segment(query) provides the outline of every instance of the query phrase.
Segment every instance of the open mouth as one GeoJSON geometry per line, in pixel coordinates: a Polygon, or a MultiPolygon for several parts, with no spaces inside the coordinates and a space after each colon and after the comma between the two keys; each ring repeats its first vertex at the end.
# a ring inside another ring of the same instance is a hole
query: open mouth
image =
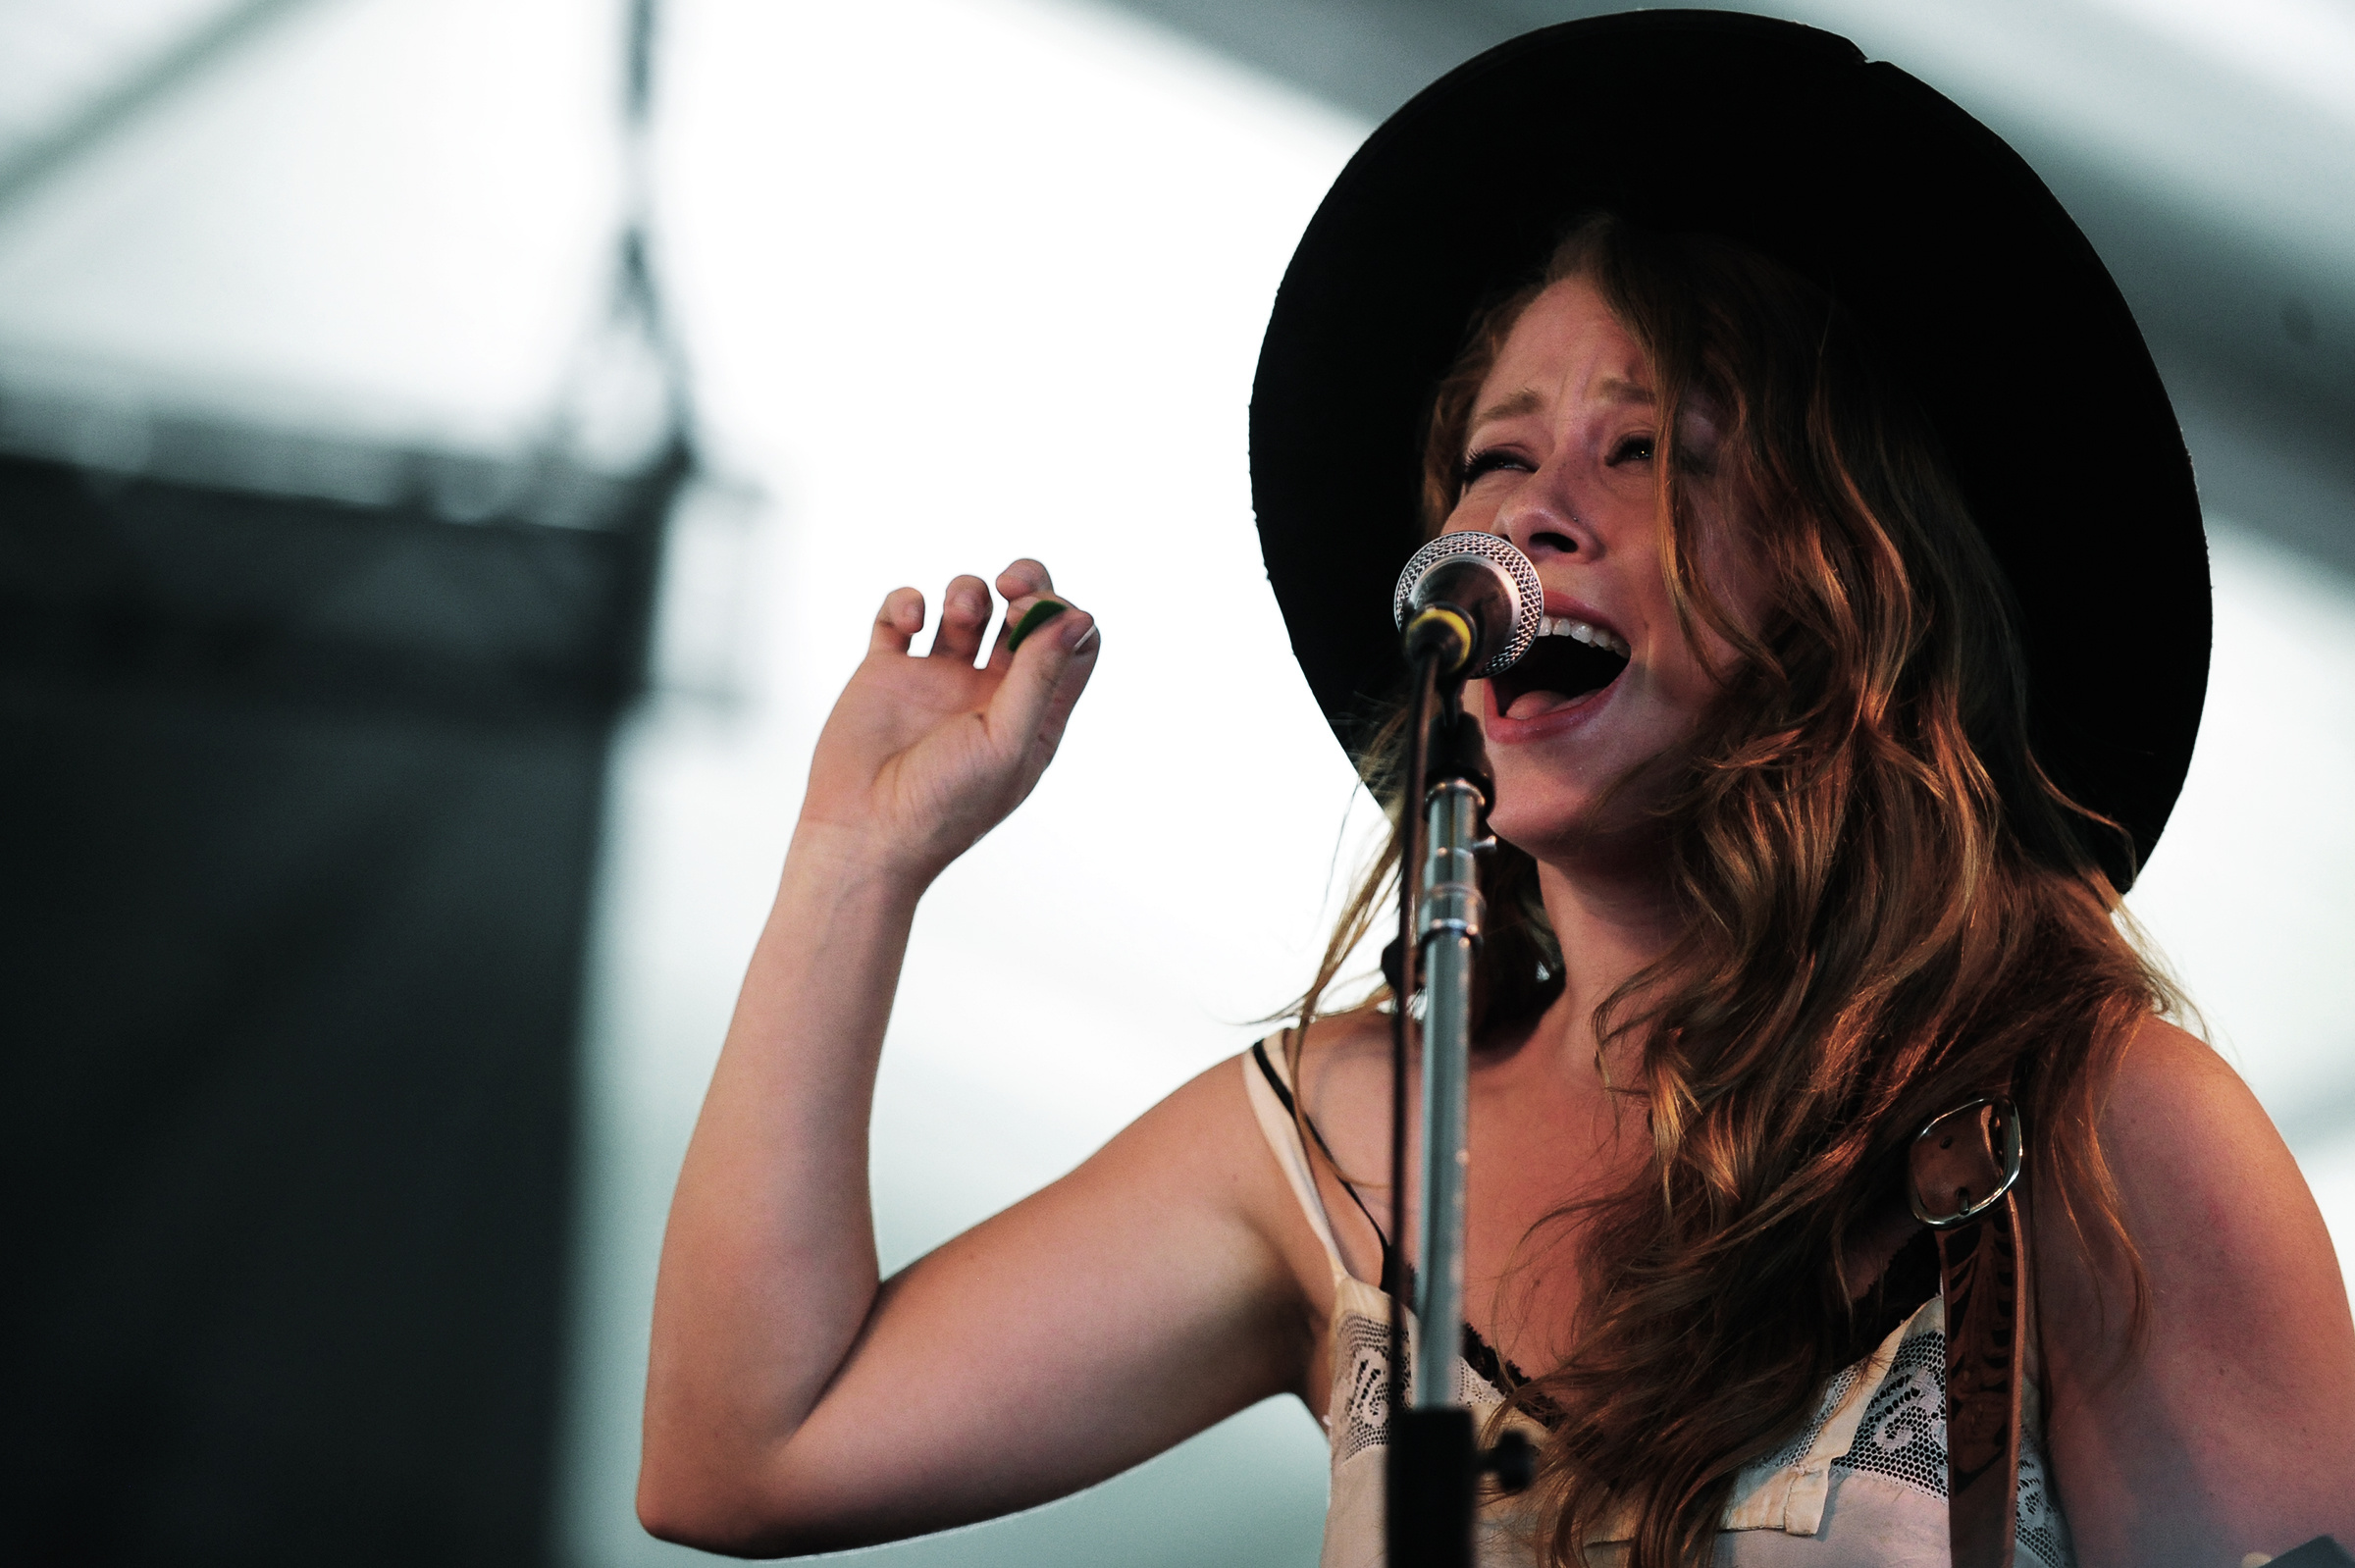
{"type": "Polygon", "coordinates": [[[1562,617],[1544,617],[1539,634],[1525,654],[1509,669],[1491,678],[1498,713],[1517,719],[1536,717],[1608,687],[1631,662],[1625,641],[1607,630],[1562,617]]]}

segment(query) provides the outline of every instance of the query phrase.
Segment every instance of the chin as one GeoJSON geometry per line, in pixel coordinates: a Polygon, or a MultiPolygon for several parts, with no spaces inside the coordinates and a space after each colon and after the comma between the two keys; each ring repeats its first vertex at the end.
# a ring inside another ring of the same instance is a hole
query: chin
{"type": "Polygon", "coordinates": [[[1630,858],[1659,860],[1664,846],[1664,827],[1657,813],[1661,791],[1645,787],[1648,780],[1632,780],[1609,792],[1585,787],[1553,774],[1530,780],[1512,777],[1523,769],[1510,766],[1496,768],[1496,803],[1488,823],[1495,837],[1545,862],[1569,868],[1597,859],[1622,863],[1630,858]]]}
{"type": "Polygon", "coordinates": [[[1532,803],[1523,809],[1501,808],[1490,815],[1489,828],[1497,838],[1543,861],[1555,860],[1574,852],[1574,847],[1612,834],[1609,826],[1599,820],[1593,802],[1553,802],[1532,803]]]}

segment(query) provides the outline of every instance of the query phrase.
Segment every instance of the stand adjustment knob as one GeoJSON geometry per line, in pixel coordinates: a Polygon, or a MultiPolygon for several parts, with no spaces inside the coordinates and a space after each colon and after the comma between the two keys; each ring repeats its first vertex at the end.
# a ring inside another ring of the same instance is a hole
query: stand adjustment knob
{"type": "Polygon", "coordinates": [[[1509,1429],[1500,1435],[1496,1442],[1482,1452],[1478,1461],[1481,1473],[1493,1479],[1499,1491],[1510,1494],[1525,1490],[1535,1480],[1537,1452],[1529,1437],[1521,1431],[1509,1429]]]}

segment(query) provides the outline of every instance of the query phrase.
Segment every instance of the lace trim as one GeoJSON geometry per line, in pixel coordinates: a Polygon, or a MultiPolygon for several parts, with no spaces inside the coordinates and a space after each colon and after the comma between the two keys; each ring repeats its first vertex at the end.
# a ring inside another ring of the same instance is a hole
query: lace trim
{"type": "MultiPolygon", "coordinates": [[[[1947,1497],[1946,1411],[1944,1385],[1947,1340],[1941,1329],[1925,1328],[1903,1337],[1879,1386],[1873,1391],[1846,1451],[1829,1459],[1833,1479],[1845,1474],[1879,1476],[1943,1504],[1947,1497]]],[[[2015,1530],[2020,1556],[2044,1568],[2071,1568],[2074,1559],[2067,1525],[2054,1497],[2036,1433],[2022,1431],[2015,1530]]],[[[1863,1368],[1851,1367],[1831,1381],[1808,1427],[1770,1455],[1746,1470],[1736,1497],[1768,1484],[1774,1476],[1803,1465],[1836,1410],[1854,1389],[1863,1368]]]]}

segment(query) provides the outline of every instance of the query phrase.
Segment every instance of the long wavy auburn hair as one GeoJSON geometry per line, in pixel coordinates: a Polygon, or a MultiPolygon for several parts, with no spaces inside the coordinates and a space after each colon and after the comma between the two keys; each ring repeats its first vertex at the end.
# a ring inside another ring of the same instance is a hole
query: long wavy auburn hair
{"type": "MultiPolygon", "coordinates": [[[[1684,916],[1674,947],[1596,1008],[1596,1041],[1639,1045],[1631,1093],[1648,1112],[1649,1159],[1627,1189],[1560,1211],[1540,1228],[1576,1228],[1586,1305],[1564,1361],[1511,1390],[1511,1403],[1547,1419],[1535,1494],[1548,1561],[1583,1565],[1587,1542],[1632,1536],[1629,1568],[1706,1565],[1736,1472],[1801,1431],[1825,1384],[1935,1287],[1919,1267],[1860,1281],[1845,1266],[1848,1241],[1901,1200],[1905,1150],[1924,1122],[1975,1094],[2004,1087],[2024,1113],[2038,1224],[2063,1224],[2122,1266],[2128,1344],[2142,1324],[2144,1284],[2096,1134],[2099,1100],[2139,1022],[2178,1002],[2121,928],[2122,911],[2088,845],[2120,829],[2063,797],[2038,767],[2027,741],[2024,656],[2008,589],[1918,409],[1882,376],[1855,326],[1821,290],[1764,257],[1712,237],[1651,234],[1605,215],[1573,229],[1540,278],[1483,314],[1436,398],[1425,462],[1427,531],[1435,535],[1457,500],[1465,436],[1478,390],[1522,310],[1554,281],[1591,280],[1647,351],[1655,380],[1659,561],[1686,633],[1712,626],[1738,653],[1659,817],[1667,877],[1684,916]],[[1695,569],[1695,484],[1741,486],[1767,609],[1754,632],[1735,621],[1695,569]],[[1707,477],[1678,447],[1679,413],[1700,397],[1726,432],[1707,477]]],[[[1560,993],[1561,959],[1528,854],[1503,845],[1483,866],[1491,921],[1477,965],[1475,1038],[1526,1024],[1560,993]]],[[[1292,1054],[1338,971],[1396,887],[1395,839],[1349,900],[1286,1045],[1292,1054]]],[[[1405,724],[1395,716],[1359,761],[1395,819],[1405,724]]]]}

